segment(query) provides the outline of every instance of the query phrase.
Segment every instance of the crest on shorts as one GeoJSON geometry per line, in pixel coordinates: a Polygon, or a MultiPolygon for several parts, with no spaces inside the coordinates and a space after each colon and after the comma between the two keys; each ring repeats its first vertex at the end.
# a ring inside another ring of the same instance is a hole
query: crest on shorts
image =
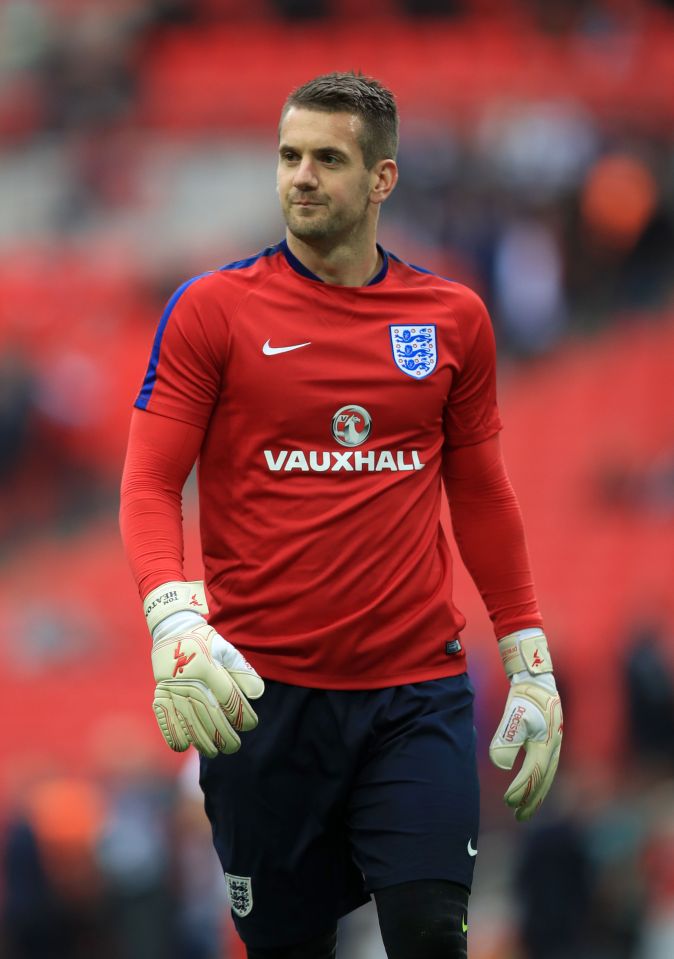
{"type": "Polygon", "coordinates": [[[395,362],[399,369],[414,379],[424,378],[431,374],[435,368],[437,360],[436,329],[435,325],[391,325],[390,330],[392,349],[395,362]]]}
{"type": "Polygon", "coordinates": [[[250,877],[239,876],[225,873],[228,895],[232,910],[236,915],[242,918],[246,916],[252,911],[253,903],[252,886],[250,877]]]}

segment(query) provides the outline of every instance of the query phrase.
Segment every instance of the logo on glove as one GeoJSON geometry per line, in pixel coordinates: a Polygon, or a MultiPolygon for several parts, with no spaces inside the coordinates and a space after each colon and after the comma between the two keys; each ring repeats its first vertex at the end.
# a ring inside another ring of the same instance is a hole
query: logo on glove
{"type": "Polygon", "coordinates": [[[521,721],[526,711],[525,706],[519,706],[512,712],[508,727],[504,736],[505,741],[512,742],[516,735],[521,721]]]}
{"type": "Polygon", "coordinates": [[[185,667],[195,657],[196,653],[193,652],[190,656],[187,656],[181,652],[181,641],[179,641],[174,651],[174,659],[177,660],[173,673],[173,678],[175,678],[178,672],[182,674],[185,667]]]}

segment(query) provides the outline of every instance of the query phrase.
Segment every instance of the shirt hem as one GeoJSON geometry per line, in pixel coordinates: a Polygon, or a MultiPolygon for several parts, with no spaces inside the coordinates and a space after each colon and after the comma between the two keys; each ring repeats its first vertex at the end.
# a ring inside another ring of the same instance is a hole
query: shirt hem
{"type": "Polygon", "coordinates": [[[445,678],[467,672],[466,656],[462,656],[452,663],[431,668],[412,670],[385,676],[375,676],[371,675],[355,678],[351,675],[346,676],[280,668],[270,659],[252,654],[239,648],[262,678],[291,685],[310,688],[344,690],[357,690],[380,689],[445,678]]]}

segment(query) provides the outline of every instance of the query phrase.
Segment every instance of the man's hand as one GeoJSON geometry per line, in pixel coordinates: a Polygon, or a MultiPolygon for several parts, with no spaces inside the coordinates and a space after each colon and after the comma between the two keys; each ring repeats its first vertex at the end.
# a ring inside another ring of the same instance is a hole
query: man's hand
{"type": "Polygon", "coordinates": [[[489,751],[492,762],[501,769],[512,769],[517,754],[523,745],[526,753],[522,767],[503,797],[507,805],[515,808],[515,817],[521,821],[530,819],[540,806],[549,790],[555,775],[559,760],[563,728],[562,709],[553,674],[546,638],[541,630],[526,629],[500,639],[499,648],[507,675],[512,682],[502,720],[492,740],[489,751]]]}
{"type": "Polygon", "coordinates": [[[176,751],[184,751],[192,744],[207,757],[214,758],[220,752],[227,754],[237,751],[241,744],[238,733],[256,728],[257,717],[248,700],[259,698],[264,691],[264,682],[238,651],[212,628],[194,608],[207,609],[203,587],[200,583],[169,583],[150,593],[145,602],[148,625],[153,636],[152,663],[156,686],[153,707],[161,731],[170,748],[176,751]]]}

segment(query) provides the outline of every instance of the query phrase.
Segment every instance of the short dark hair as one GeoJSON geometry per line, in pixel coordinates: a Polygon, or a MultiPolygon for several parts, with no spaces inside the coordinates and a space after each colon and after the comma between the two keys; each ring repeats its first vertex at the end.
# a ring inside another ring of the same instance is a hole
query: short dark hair
{"type": "Polygon", "coordinates": [[[291,92],[286,100],[281,113],[281,123],[290,108],[294,106],[326,112],[347,112],[358,116],[362,122],[362,133],[359,139],[365,165],[369,170],[381,159],[395,159],[398,146],[398,112],[393,94],[375,79],[352,71],[344,73],[335,72],[319,76],[298,87],[291,92]]]}

